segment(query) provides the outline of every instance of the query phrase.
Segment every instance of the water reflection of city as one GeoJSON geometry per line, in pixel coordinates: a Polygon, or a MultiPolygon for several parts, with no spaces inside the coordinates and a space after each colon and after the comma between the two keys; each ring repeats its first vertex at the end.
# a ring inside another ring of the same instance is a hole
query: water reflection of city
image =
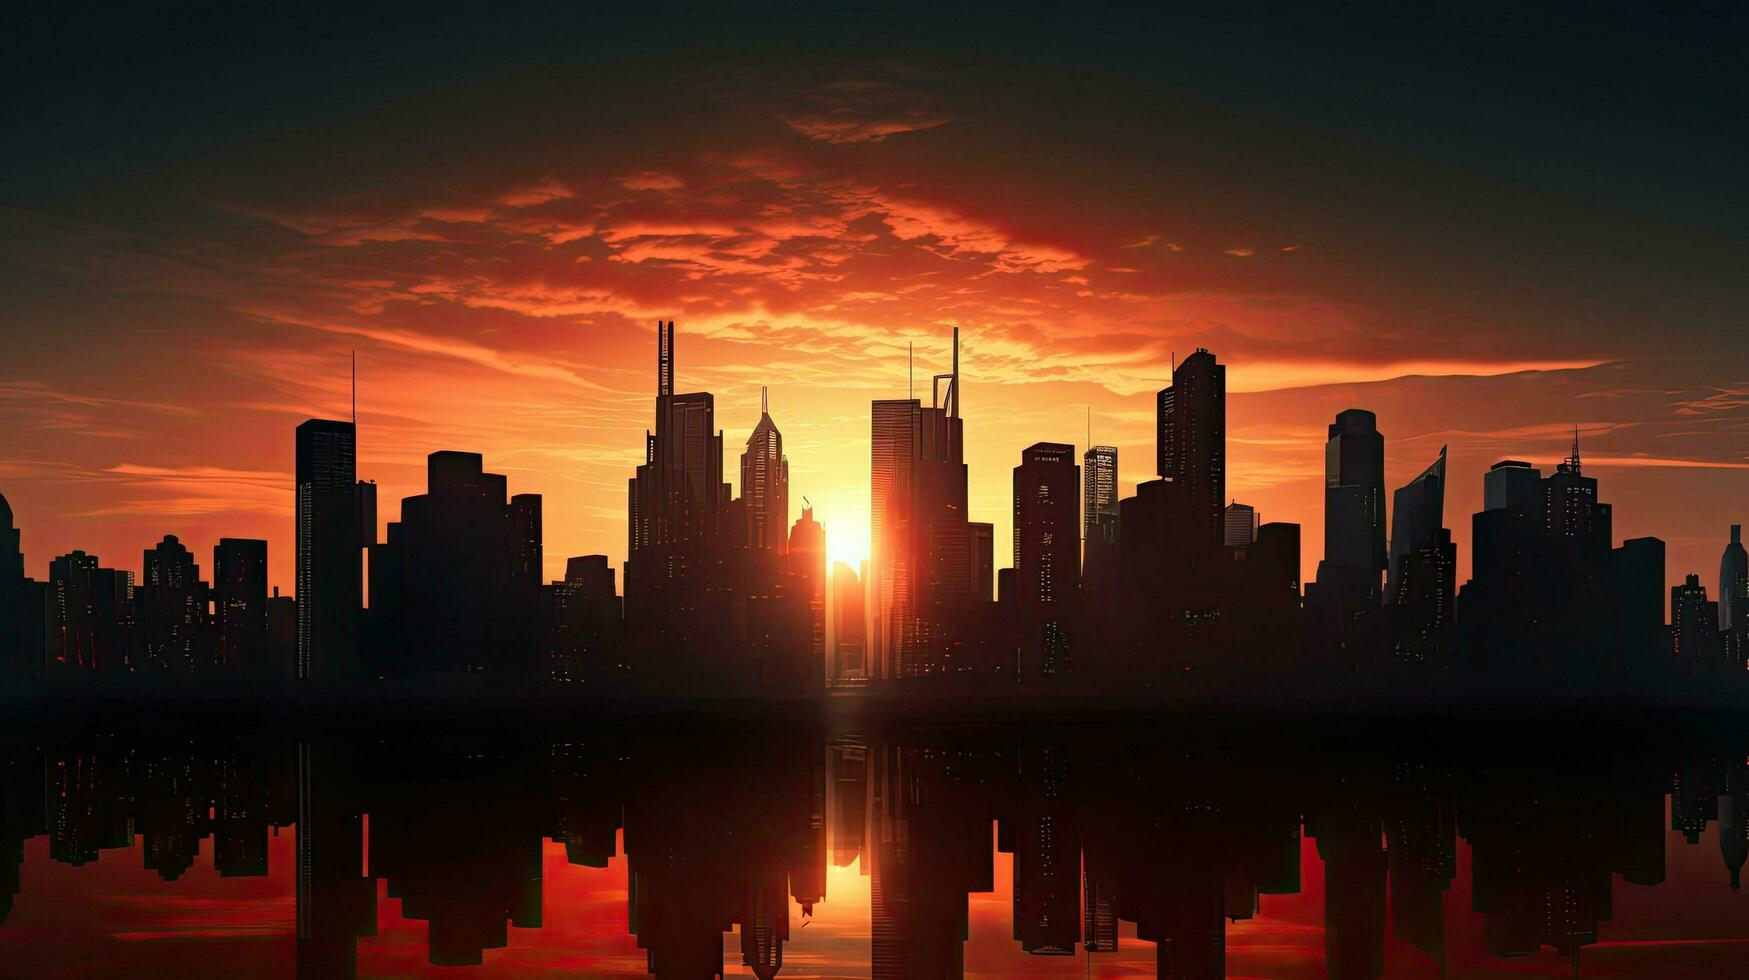
{"type": "MultiPolygon", "coordinates": [[[[545,879],[560,846],[565,867],[619,870],[624,893],[601,918],[641,960],[620,966],[678,978],[737,972],[792,975],[961,976],[992,964],[967,963],[974,899],[1006,897],[1012,939],[973,956],[1003,960],[1012,972],[1096,972],[1102,961],[1164,976],[1221,977],[1245,954],[1250,975],[1443,975],[1523,966],[1541,972],[1648,970],[1653,975],[1714,975],[1732,963],[1749,970],[1749,925],[1735,891],[1749,845],[1749,740],[1723,736],[1638,746],[1629,740],[1504,736],[1486,746],[1373,731],[1266,738],[1194,731],[1040,726],[1037,731],[853,734],[710,728],[474,741],[436,735],[412,739],[14,737],[5,743],[2,881],[0,973],[78,975],[82,950],[49,948],[17,920],[31,902],[53,910],[70,936],[92,911],[70,897],[22,889],[25,858],[58,866],[139,862],[159,877],[162,896],[206,887],[186,876],[208,846],[218,878],[294,878],[295,917],[277,954],[279,973],[324,977],[360,974],[360,951],[388,914],[426,924],[422,968],[490,964],[499,950],[537,942],[552,894],[545,879]],[[831,883],[864,922],[847,940],[810,950],[804,930],[832,907],[831,883]],[[1239,948],[1229,939],[1316,894],[1309,922],[1239,948]],[[1618,916],[1618,903],[1674,910],[1658,922],[1618,916]],[[1704,834],[1712,857],[1696,866],[1704,834]]],[[[213,898],[205,913],[215,921],[258,914],[213,898]]]]}

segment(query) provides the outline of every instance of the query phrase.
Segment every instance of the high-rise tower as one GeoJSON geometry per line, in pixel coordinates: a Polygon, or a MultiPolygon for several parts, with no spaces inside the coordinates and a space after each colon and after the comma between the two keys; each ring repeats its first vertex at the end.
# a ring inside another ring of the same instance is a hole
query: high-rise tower
{"type": "Polygon", "coordinates": [[[1402,573],[1402,565],[1407,556],[1426,545],[1443,525],[1443,506],[1446,475],[1447,447],[1442,446],[1435,461],[1409,483],[1394,492],[1389,546],[1390,560],[1387,576],[1386,602],[1395,602],[1396,587],[1402,573]]]}
{"type": "Polygon", "coordinates": [[[360,609],[362,602],[362,548],[356,473],[356,428],[354,423],[314,418],[298,426],[296,445],[296,569],[297,617],[295,675],[299,680],[342,681],[354,678],[358,670],[360,609]]]}
{"type": "Polygon", "coordinates": [[[1013,474],[1013,505],[1014,567],[1016,571],[1021,629],[1021,679],[1028,684],[1062,678],[1072,672],[1070,637],[1074,606],[1079,594],[1080,578],[1076,557],[1077,497],[1081,477],[1071,445],[1039,442],[1025,450],[1013,474]]]}
{"type": "Polygon", "coordinates": [[[628,487],[630,501],[628,554],[635,554],[647,548],[685,547],[706,542],[716,534],[727,491],[722,479],[722,438],[715,426],[713,396],[707,392],[679,394],[674,393],[675,346],[673,321],[658,323],[658,387],[655,433],[646,432],[646,458],[628,487]]]}
{"type": "Polygon", "coordinates": [[[801,517],[794,524],[787,543],[786,576],[795,589],[806,600],[810,622],[810,647],[809,672],[805,680],[806,690],[817,690],[825,681],[825,600],[827,577],[825,531],[823,525],[814,519],[812,506],[804,506],[801,517]]]}
{"type": "MultiPolygon", "coordinates": [[[[26,663],[25,640],[29,619],[26,606],[26,590],[20,532],[15,528],[13,512],[4,495],[0,493],[0,676],[21,677],[34,672],[34,665],[26,663]]],[[[36,651],[36,659],[40,660],[41,651],[36,651]]]]}
{"type": "Polygon", "coordinates": [[[761,416],[748,440],[740,463],[742,512],[745,520],[744,539],[749,548],[782,553],[787,549],[786,532],[788,505],[788,462],[784,456],[782,436],[769,415],[766,390],[761,388],[761,416]]]}
{"type": "Polygon", "coordinates": [[[960,397],[958,330],[954,330],[952,372],[932,377],[932,403],[926,407],[916,398],[875,400],[871,413],[871,569],[868,577],[869,659],[871,678],[882,680],[933,673],[948,668],[944,660],[955,611],[972,601],[979,576],[967,514],[967,471],[963,456],[963,423],[959,415],[960,397]]]}
{"type": "Polygon", "coordinates": [[[1749,559],[1741,540],[1742,526],[1730,525],[1730,539],[1721,558],[1718,599],[1721,632],[1736,629],[1749,625],[1749,559]]]}
{"type": "Polygon", "coordinates": [[[1083,494],[1082,507],[1083,562],[1082,571],[1086,587],[1108,589],[1115,586],[1114,577],[1116,573],[1119,511],[1117,476],[1118,451],[1116,447],[1102,445],[1089,447],[1082,457],[1083,494]]]}
{"type": "Polygon", "coordinates": [[[1208,350],[1200,348],[1174,368],[1172,386],[1159,393],[1157,404],[1157,451],[1160,476],[1176,484],[1174,493],[1190,515],[1191,523],[1209,546],[1223,541],[1224,509],[1227,503],[1225,477],[1225,369],[1208,350]]]}
{"type": "Polygon", "coordinates": [[[1333,567],[1383,572],[1386,567],[1386,547],[1384,481],[1384,438],[1377,428],[1375,415],[1370,411],[1351,409],[1339,413],[1329,428],[1326,449],[1325,528],[1325,562],[1333,567]]]}
{"type": "Polygon", "coordinates": [[[646,457],[628,483],[628,553],[625,576],[627,625],[636,643],[660,639],[687,647],[712,617],[701,604],[722,585],[723,562],[714,560],[729,503],[729,487],[724,483],[722,434],[715,427],[713,396],[709,392],[676,393],[674,322],[658,322],[656,421],[654,433],[646,431],[646,457]]]}

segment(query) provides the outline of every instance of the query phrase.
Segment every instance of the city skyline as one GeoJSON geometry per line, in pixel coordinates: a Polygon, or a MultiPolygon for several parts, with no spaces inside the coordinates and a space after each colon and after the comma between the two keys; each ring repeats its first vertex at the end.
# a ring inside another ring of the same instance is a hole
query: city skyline
{"type": "MultiPolygon", "coordinates": [[[[1511,445],[1501,445],[1499,455],[1489,457],[1459,443],[1438,448],[1439,466],[1443,470],[1447,456],[1489,461],[1474,473],[1475,480],[1465,481],[1460,471],[1451,482],[1442,484],[1451,512],[1461,514],[1468,505],[1476,512],[1484,509],[1482,477],[1487,469],[1504,460],[1530,457],[1533,465],[1549,467],[1572,450],[1574,440],[1583,439],[1589,444],[1596,434],[1586,433],[1584,424],[1570,424],[1545,437],[1541,432],[1526,444],[1540,445],[1550,438],[1561,439],[1561,454],[1551,461],[1540,462],[1540,457],[1516,449],[1511,445]]],[[[821,523],[826,527],[829,559],[831,563],[844,562],[854,567],[871,558],[868,489],[852,488],[829,510],[816,499],[812,509],[822,515],[821,523]],[[847,498],[859,501],[862,507],[861,515],[844,513],[843,501],[847,498]],[[822,518],[828,514],[836,514],[838,535],[831,534],[834,525],[822,518]]],[[[745,442],[750,449],[762,432],[772,433],[778,457],[783,461],[781,490],[773,495],[785,505],[788,517],[783,526],[786,539],[789,527],[801,516],[801,496],[811,493],[803,483],[794,495],[795,503],[790,502],[788,467],[791,455],[784,452],[780,425],[775,425],[769,401],[769,386],[760,385],[756,394],[758,409],[755,414],[756,424],[738,429],[718,421],[713,431],[720,434],[719,442],[725,445],[736,445],[745,442]],[[747,432],[745,437],[736,437],[737,432],[747,432]]],[[[1158,392],[1151,392],[1132,400],[1152,403],[1145,435],[1150,443],[1131,447],[1128,453],[1119,452],[1115,491],[1118,497],[1133,495],[1137,485],[1155,477],[1161,461],[1159,446],[1151,442],[1159,437],[1161,398],[1171,392],[1171,372],[1167,373],[1158,392]],[[1156,472],[1137,474],[1132,471],[1138,466],[1148,466],[1156,472]]],[[[245,537],[222,525],[214,525],[202,520],[179,520],[172,509],[156,521],[142,517],[136,526],[155,529],[148,532],[153,541],[167,533],[176,534],[199,552],[204,542],[207,552],[222,539],[245,537]],[[193,535],[184,528],[184,524],[194,524],[193,535]]],[[[295,595],[297,579],[293,545],[297,537],[296,498],[294,494],[284,508],[293,519],[291,528],[275,532],[270,528],[260,539],[279,544],[279,548],[270,548],[269,572],[271,585],[289,595],[295,595]]],[[[375,473],[359,469],[358,493],[371,495],[369,506],[375,535],[388,525],[400,519],[396,494],[393,488],[378,483],[375,473]],[[379,485],[383,492],[377,497],[379,485]]],[[[625,551],[615,546],[614,540],[584,540],[569,552],[548,547],[542,570],[542,580],[558,580],[564,577],[567,553],[590,553],[605,554],[616,568],[623,563],[625,551]]],[[[1717,536],[1716,532],[1696,542],[1674,537],[1665,539],[1670,548],[1672,566],[1680,564],[1684,553],[1693,556],[1692,567],[1701,571],[1703,580],[1717,587],[1717,580],[1706,575],[1716,562],[1717,536]]],[[[103,553],[79,536],[101,539],[111,537],[99,516],[87,516],[57,528],[52,518],[47,524],[50,533],[70,535],[75,544],[54,554],[83,551],[102,557],[103,553]]],[[[1377,532],[1390,539],[1383,529],[1397,519],[1395,506],[1384,503],[1399,479],[1398,469],[1417,470],[1426,468],[1409,459],[1395,469],[1389,460],[1417,450],[1402,449],[1388,434],[1385,440],[1386,468],[1384,493],[1376,503],[1385,510],[1377,532]]],[[[1611,494],[1620,497],[1626,476],[1631,488],[1631,476],[1637,468],[1657,468],[1657,461],[1636,464],[1635,457],[1600,457],[1587,449],[1585,463],[1594,471],[1601,469],[1611,474],[1611,494]]],[[[1329,504],[1324,487],[1314,485],[1310,496],[1315,504],[1309,510],[1274,510],[1269,516],[1289,518],[1300,524],[1309,541],[1322,533],[1329,504]]],[[[978,495],[972,494],[971,518],[986,518],[998,528],[997,539],[1012,540],[1012,500],[1005,485],[1000,500],[985,511],[978,510],[978,495]]],[[[969,435],[964,439],[967,458],[974,456],[1003,458],[1006,462],[1001,471],[1004,476],[1025,446],[977,446],[969,435]]],[[[743,453],[740,467],[729,467],[725,458],[722,474],[723,483],[733,499],[744,496],[749,457],[743,453]]],[[[1459,520],[1451,528],[1452,538],[1458,545],[1458,573],[1461,578],[1468,577],[1470,569],[1467,550],[1470,529],[1459,520]]],[[[52,549],[32,546],[32,533],[23,533],[21,540],[27,572],[46,565],[51,555],[44,555],[39,562],[36,555],[52,549]]],[[[1629,514],[1630,526],[1638,530],[1638,536],[1652,535],[1661,537],[1658,518],[1647,514],[1635,516],[1629,514]]],[[[1081,422],[1096,441],[1091,447],[1083,441],[1068,441],[1080,454],[1094,448],[1119,448],[1102,445],[1103,440],[1097,432],[1091,432],[1093,417],[1089,407],[1083,406],[1087,414],[1081,422]]],[[[829,485],[842,482],[842,473],[822,478],[820,465],[802,456],[800,472],[829,485]]],[[[1302,558],[1302,577],[1307,582],[1314,581],[1322,551],[1306,548],[1302,558]]],[[[805,412],[784,413],[780,410],[776,413],[784,419],[783,425],[806,429],[812,426],[805,412]]],[[[548,527],[542,527],[549,540],[576,540],[574,529],[548,527]]],[[[1311,450],[1318,455],[1319,473],[1310,479],[1320,484],[1329,481],[1324,471],[1326,450],[1314,444],[1311,450]]],[[[672,321],[660,321],[656,347],[662,344],[665,330],[668,344],[674,344],[672,321]]],[[[915,371],[916,350],[914,342],[906,357],[911,364],[907,389],[914,392],[916,388],[915,371]]],[[[1737,511],[1726,511],[1720,515],[1720,527],[1742,522],[1737,511]]],[[[975,467],[968,466],[968,487],[990,483],[989,479],[981,479],[975,467]]],[[[38,536],[43,533],[44,523],[19,520],[18,524],[38,536]]],[[[308,422],[352,429],[355,423],[326,420],[316,417],[308,422]]],[[[368,436],[363,438],[356,452],[361,459],[370,459],[368,436]]],[[[1278,493],[1251,487],[1260,499],[1278,499],[1278,493]]],[[[1013,567],[1013,555],[1011,549],[1005,564],[1001,552],[996,555],[998,567],[1013,567]]],[[[127,547],[123,554],[135,554],[151,541],[143,541],[127,547]]],[[[5,487],[10,502],[30,495],[17,493],[12,487],[5,487]]],[[[1066,428],[1072,428],[1070,417],[1075,406],[1063,406],[1066,428]]],[[[623,508],[617,540],[625,540],[626,528],[623,508]]],[[[156,477],[172,484],[179,482],[175,474],[165,473],[156,477]]],[[[353,411],[368,414],[368,390],[366,407],[362,411],[356,401],[348,402],[353,411]]],[[[256,474],[258,488],[266,491],[266,474],[256,474]]],[[[965,421],[969,430],[976,430],[977,417],[975,413],[965,421]]],[[[871,416],[865,413],[861,418],[864,433],[868,432],[871,416]]],[[[1389,419],[1381,419],[1376,423],[1382,433],[1389,428],[1389,419]]],[[[867,461],[869,444],[866,435],[860,457],[867,461]]],[[[108,562],[118,568],[130,569],[136,566],[124,562],[108,562]]],[[[1675,521],[1683,517],[1680,511],[1671,511],[1666,516],[1675,521]]],[[[138,480],[148,483],[154,477],[139,473],[138,480]]],[[[292,480],[297,467],[290,467],[286,475],[287,480],[292,480]]],[[[750,516],[743,514],[733,518],[738,522],[750,520],[750,516]]],[[[360,533],[369,538],[373,533],[371,529],[360,528],[360,533]]],[[[536,493],[550,508],[552,498],[536,493]]],[[[379,449],[384,455],[397,455],[398,451],[379,449]]],[[[1235,496],[1244,496],[1236,491],[1227,495],[1229,504],[1235,496]]],[[[249,520],[239,521],[242,527],[254,526],[249,520]]],[[[356,372],[354,360],[343,362],[356,372]]],[[[369,463],[352,463],[347,465],[369,467],[369,463]]],[[[1636,535],[1617,532],[1617,536],[1624,538],[1636,535]]],[[[688,337],[689,344],[697,344],[697,338],[688,337]]],[[[21,484],[28,490],[31,484],[28,479],[21,484]]],[[[350,392],[349,398],[358,399],[357,392],[350,392]]],[[[948,353],[953,353],[954,343],[950,341],[948,353]]],[[[365,426],[361,422],[355,425],[362,432],[365,426]]],[[[1229,442],[1226,454],[1231,456],[1232,448],[1229,442]]],[[[1426,441],[1418,438],[1411,441],[1419,444],[1426,441]]],[[[499,463],[497,468],[514,470],[499,463]]],[[[422,458],[420,467],[422,475],[425,467],[422,458]]],[[[1362,412],[1372,414],[1369,409],[1359,408],[1362,412]]],[[[1227,366],[1224,362],[1220,366],[1224,373],[1227,366]]],[[[709,392],[714,403],[716,392],[709,392]]],[[[1256,510],[1261,513],[1265,509],[1259,505],[1256,510]]],[[[1245,440],[1236,440],[1243,448],[1245,440]]],[[[355,506],[349,500],[345,506],[355,506]]],[[[435,448],[433,452],[448,451],[435,448]]],[[[1306,483],[1306,477],[1297,482],[1306,483]]]]}
{"type": "Polygon", "coordinates": [[[1740,686],[1749,638],[1736,607],[1749,598],[1739,527],[1733,523],[1711,592],[1694,571],[1669,589],[1668,542],[1651,534],[1616,540],[1615,506],[1584,467],[1580,427],[1551,473],[1519,458],[1496,461],[1482,477],[1483,508],[1473,513],[1474,575],[1461,580],[1446,502],[1449,446],[1387,501],[1386,442],[1374,411],[1347,407],[1325,427],[1324,544],[1309,582],[1301,523],[1269,520],[1226,494],[1227,364],[1203,347],[1181,361],[1155,398],[1156,476],[1118,498],[1115,448],[1091,447],[1080,459],[1073,444],[1033,442],[1012,472],[1012,565],[998,567],[994,523],[971,520],[957,327],[946,373],[928,373],[928,401],[917,396],[913,357],[908,397],[870,404],[870,553],[858,578],[832,551],[808,495],[793,526],[778,528],[791,466],[762,389],[760,421],[741,456],[742,493],[726,479],[724,438],[711,391],[685,391],[676,321],[657,322],[653,425],[644,432],[644,460],[627,479],[623,599],[608,555],[564,556],[564,578],[547,579],[543,497],[517,492],[476,453],[442,449],[427,456],[426,493],[410,496],[378,535],[378,484],[358,477],[356,423],[312,418],[296,427],[296,593],[268,592],[269,542],[227,537],[213,548],[213,584],[174,533],[145,551],[140,575],[80,550],[55,558],[42,581],[24,574],[12,510],[0,595],[5,664],[25,694],[140,675],[149,688],[189,683],[268,694],[277,678],[323,694],[364,693],[386,681],[440,691],[469,676],[476,691],[649,696],[817,697],[834,688],[1084,695],[1266,699],[1302,682],[1302,692],[1378,698],[1394,686],[1471,698],[1539,678],[1595,695],[1668,696],[1715,676],[1740,686]],[[842,635],[850,593],[863,610],[861,638],[842,635]]]}

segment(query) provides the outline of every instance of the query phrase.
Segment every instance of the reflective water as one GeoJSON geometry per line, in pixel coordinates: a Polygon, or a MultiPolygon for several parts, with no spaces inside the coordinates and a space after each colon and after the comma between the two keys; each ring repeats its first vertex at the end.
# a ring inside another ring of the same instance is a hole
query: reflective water
{"type": "Polygon", "coordinates": [[[936,977],[969,976],[1402,977],[1540,975],[1703,977],[1749,974],[1749,901],[1735,887],[1749,847],[1749,728],[1577,723],[1462,733],[1391,722],[1346,725],[1183,721],[1157,725],[1032,723],[1014,728],[897,729],[632,720],[488,735],[460,734],[479,725],[251,732],[234,723],[204,725],[210,735],[95,726],[14,732],[0,740],[5,782],[0,824],[0,974],[8,976],[635,976],[936,977]]]}

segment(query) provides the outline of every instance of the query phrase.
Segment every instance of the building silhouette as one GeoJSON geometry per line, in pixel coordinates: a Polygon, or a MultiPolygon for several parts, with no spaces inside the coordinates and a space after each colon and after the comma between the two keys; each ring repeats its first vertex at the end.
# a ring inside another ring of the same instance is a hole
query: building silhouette
{"type": "Polygon", "coordinates": [[[1721,632],[1749,628],[1749,555],[1741,541],[1742,525],[1734,524],[1730,526],[1730,539],[1721,558],[1719,578],[1719,625],[1721,632]]]}
{"type": "Polygon", "coordinates": [[[1234,501],[1227,506],[1224,512],[1223,527],[1223,544],[1229,548],[1248,546],[1255,543],[1258,525],[1258,517],[1254,507],[1234,501]]]}
{"type": "MultiPolygon", "coordinates": [[[[834,680],[840,683],[866,679],[866,660],[867,626],[864,613],[866,590],[856,570],[846,563],[836,561],[832,567],[834,680]]],[[[867,561],[862,566],[866,575],[867,561]]]]}
{"type": "Polygon", "coordinates": [[[876,400],[871,407],[871,560],[866,608],[870,621],[868,657],[871,679],[883,681],[910,679],[962,669],[953,659],[958,622],[974,599],[979,572],[973,553],[973,534],[967,514],[967,471],[963,453],[963,424],[959,414],[958,331],[953,336],[953,371],[933,378],[931,404],[926,407],[916,398],[876,400]]]}
{"type": "Polygon", "coordinates": [[[1225,369],[1208,350],[1200,348],[1174,367],[1172,385],[1159,393],[1157,401],[1157,452],[1159,477],[1174,482],[1195,533],[1217,543],[1223,536],[1224,509],[1227,503],[1225,476],[1225,369]]]}
{"type": "Polygon", "coordinates": [[[354,681],[359,677],[360,625],[363,585],[360,491],[356,475],[356,429],[354,423],[312,418],[296,428],[295,569],[298,619],[295,676],[300,680],[316,680],[324,683],[354,681]]]}
{"type": "Polygon", "coordinates": [[[969,522],[967,526],[970,542],[970,555],[972,567],[973,593],[970,599],[975,603],[987,603],[994,600],[995,571],[994,546],[994,525],[988,522],[969,522]]]}
{"type": "Polygon", "coordinates": [[[1118,559],[1120,505],[1117,481],[1118,449],[1111,446],[1090,446],[1082,456],[1083,490],[1082,513],[1083,528],[1082,581],[1089,595],[1108,597],[1115,591],[1118,559]]]}
{"type": "Polygon", "coordinates": [[[1443,509],[1446,474],[1447,447],[1442,446],[1435,461],[1407,484],[1396,491],[1392,500],[1390,552],[1385,599],[1386,603],[1394,603],[1403,560],[1409,554],[1423,547],[1444,524],[1443,509]]]}
{"type": "Polygon", "coordinates": [[[1455,615],[1456,547],[1443,523],[1446,447],[1442,447],[1436,460],[1394,495],[1386,601],[1391,607],[1392,660],[1398,664],[1433,664],[1442,669],[1450,669],[1447,634],[1455,615]]]}
{"type": "Polygon", "coordinates": [[[223,672],[256,678],[265,678],[275,673],[268,657],[268,542],[257,539],[221,538],[214,549],[212,594],[214,624],[217,631],[215,666],[223,672]]]}
{"type": "Polygon", "coordinates": [[[825,602],[827,584],[826,543],[824,526],[814,519],[812,507],[806,505],[790,532],[786,558],[786,588],[806,601],[809,621],[809,673],[807,683],[809,687],[818,687],[825,682],[826,621],[825,602]]]}
{"type": "Polygon", "coordinates": [[[27,656],[29,628],[31,617],[20,533],[11,507],[4,495],[0,493],[0,678],[13,681],[22,680],[35,674],[40,668],[31,664],[27,656]]]}
{"type": "Polygon", "coordinates": [[[1018,608],[1021,626],[1021,682],[1029,684],[1060,681],[1073,672],[1072,638],[1080,585],[1077,548],[1079,523],[1078,497],[1081,481],[1073,446],[1054,443],[1037,443],[1025,450],[1013,476],[1014,509],[1013,529],[1018,608]]]}
{"type": "Polygon", "coordinates": [[[1325,476],[1325,546],[1317,577],[1318,584],[1345,613],[1350,605],[1378,604],[1379,576],[1386,570],[1386,538],[1384,484],[1384,438],[1377,428],[1375,414],[1358,408],[1341,411],[1328,429],[1325,476]]]}
{"type": "Polygon", "coordinates": [[[542,617],[540,629],[546,679],[558,684],[609,687],[626,682],[629,669],[625,648],[621,601],[616,589],[615,571],[604,554],[568,558],[564,579],[542,587],[542,617]]]}
{"type": "Polygon", "coordinates": [[[507,498],[507,478],[484,470],[481,454],[441,450],[427,456],[427,493],[402,500],[400,521],[390,525],[388,540],[372,549],[373,624],[380,621],[389,636],[399,638],[398,646],[373,648],[376,672],[381,675],[448,673],[484,674],[487,682],[521,684],[541,673],[533,632],[541,583],[541,497],[529,493],[507,498]]]}
{"type": "Polygon", "coordinates": [[[133,670],[139,651],[135,649],[135,590],[132,572],[101,567],[99,557],[78,549],[51,560],[45,582],[47,651],[44,672],[63,675],[69,672],[125,672],[133,670]]]}
{"type": "Polygon", "coordinates": [[[135,591],[135,626],[141,651],[135,661],[138,669],[191,675],[210,666],[206,645],[210,601],[208,584],[202,581],[192,553],[173,535],[166,535],[158,545],[145,551],[142,577],[135,591]]]}
{"type": "Polygon", "coordinates": [[[657,684],[686,675],[688,665],[674,662],[671,653],[706,641],[729,615],[721,592],[728,587],[728,558],[720,530],[728,515],[730,492],[723,480],[722,435],[716,427],[713,396],[707,392],[676,394],[674,323],[658,322],[656,421],[654,433],[646,432],[645,458],[628,484],[628,555],[625,574],[625,608],[629,638],[646,680],[657,684]]]}
{"type": "Polygon", "coordinates": [[[1672,587],[1670,600],[1673,653],[1679,667],[1693,674],[1713,668],[1719,654],[1718,603],[1709,599],[1705,586],[1700,583],[1698,575],[1688,574],[1684,583],[1672,587]]]}
{"type": "Polygon", "coordinates": [[[788,523],[788,460],[784,457],[782,436],[769,415],[766,389],[761,387],[761,416],[749,438],[740,462],[743,533],[746,548],[783,553],[787,548],[786,530],[788,523]]]}

